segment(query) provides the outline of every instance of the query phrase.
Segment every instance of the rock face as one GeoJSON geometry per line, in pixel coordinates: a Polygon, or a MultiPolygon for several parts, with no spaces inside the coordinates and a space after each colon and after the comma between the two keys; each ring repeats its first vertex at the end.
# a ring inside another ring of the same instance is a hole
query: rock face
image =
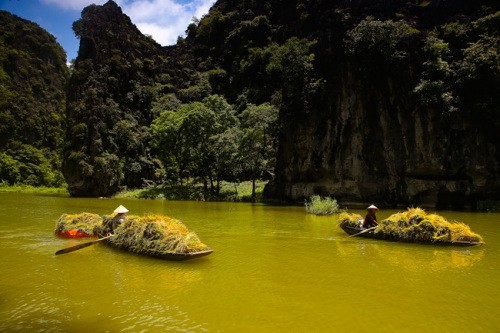
{"type": "Polygon", "coordinates": [[[269,0],[264,3],[219,0],[196,30],[196,48],[207,50],[203,55],[228,73],[229,79],[225,92],[231,91],[234,101],[243,96],[254,104],[273,99],[280,108],[281,132],[274,180],[266,187],[265,195],[271,198],[297,201],[314,194],[330,195],[342,202],[374,203],[391,206],[417,205],[459,209],[475,204],[479,200],[499,198],[500,118],[497,110],[499,91],[498,27],[500,15],[498,2],[483,0],[473,2],[464,0],[411,1],[399,0],[292,1],[269,0]],[[251,81],[252,76],[235,73],[239,64],[255,64],[255,55],[262,45],[241,32],[258,26],[257,21],[266,23],[269,39],[282,46],[295,37],[312,41],[310,62],[293,63],[290,49],[282,51],[287,62],[283,63],[278,90],[266,80],[265,72],[276,63],[268,63],[255,71],[260,83],[241,88],[234,83],[251,81]],[[231,36],[239,36],[238,45],[250,45],[252,49],[236,48],[231,42],[231,36]],[[296,74],[301,69],[309,75],[296,74]],[[212,31],[230,31],[217,34],[212,31]]]}
{"type": "Polygon", "coordinates": [[[298,200],[313,194],[330,195],[342,202],[375,203],[388,206],[415,205],[460,209],[474,204],[478,200],[498,197],[500,192],[499,169],[499,143],[485,132],[485,126],[471,116],[466,123],[459,114],[443,115],[439,110],[419,107],[408,83],[412,81],[386,76],[375,83],[366,80],[346,65],[338,79],[338,89],[331,91],[335,101],[326,116],[311,113],[304,121],[287,124],[281,143],[275,181],[266,187],[266,194],[271,197],[298,200]]]}
{"type": "Polygon", "coordinates": [[[189,25],[187,36],[168,52],[140,33],[114,2],[86,7],[73,28],[82,41],[69,86],[67,110],[69,142],[65,151],[63,169],[71,195],[96,196],[113,194],[121,184],[137,187],[154,176],[154,162],[149,151],[147,127],[157,115],[152,108],[155,96],[176,92],[173,86],[178,85],[191,94],[180,101],[196,100],[199,87],[222,95],[242,109],[248,104],[272,103],[280,109],[280,134],[275,179],[266,187],[265,196],[298,201],[313,194],[331,195],[341,202],[374,203],[387,206],[414,205],[459,209],[485,199],[500,199],[500,116],[498,112],[500,75],[498,54],[500,14],[498,0],[433,0],[429,1],[383,0],[289,0],[245,1],[219,0],[202,21],[189,25]],[[174,64],[166,71],[166,60],[174,64]]]}

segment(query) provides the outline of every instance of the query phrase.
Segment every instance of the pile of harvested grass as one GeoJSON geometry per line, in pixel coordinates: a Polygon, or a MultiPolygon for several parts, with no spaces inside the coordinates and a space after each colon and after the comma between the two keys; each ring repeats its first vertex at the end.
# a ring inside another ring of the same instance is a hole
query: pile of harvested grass
{"type": "MultiPolygon", "coordinates": [[[[136,253],[151,255],[166,253],[191,253],[200,251],[209,250],[209,247],[201,242],[196,234],[188,231],[187,227],[180,221],[167,216],[155,215],[151,215],[137,216],[131,215],[126,217],[123,223],[113,231],[115,236],[109,240],[118,247],[126,249],[136,253]]],[[[106,228],[113,223],[114,214],[103,218],[103,227],[106,228]]]]}
{"type": "MultiPolygon", "coordinates": [[[[413,242],[421,242],[444,243],[462,241],[484,243],[483,238],[478,234],[471,231],[469,226],[462,223],[451,223],[441,216],[436,214],[427,214],[423,209],[417,208],[411,208],[404,212],[393,214],[386,219],[381,221],[375,230],[375,234],[380,234],[383,238],[413,242]]],[[[358,226],[361,215],[355,214],[342,213],[339,217],[340,226],[358,226]]]]}
{"type": "Polygon", "coordinates": [[[76,231],[75,235],[79,237],[92,236],[97,236],[102,224],[102,219],[99,215],[95,214],[89,213],[84,212],[79,214],[64,214],[60,216],[56,223],[55,233],[58,235],[70,237],[73,236],[69,233],[72,231],[76,231]]]}
{"type": "Polygon", "coordinates": [[[363,217],[361,215],[352,213],[343,212],[339,214],[339,225],[342,227],[348,226],[351,227],[359,227],[361,222],[363,221],[363,217]]]}

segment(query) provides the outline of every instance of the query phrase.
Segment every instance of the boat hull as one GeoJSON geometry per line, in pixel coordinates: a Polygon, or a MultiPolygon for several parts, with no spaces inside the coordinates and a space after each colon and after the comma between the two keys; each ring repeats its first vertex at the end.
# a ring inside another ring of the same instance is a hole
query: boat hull
{"type": "Polygon", "coordinates": [[[210,249],[202,251],[187,253],[174,253],[164,252],[148,251],[138,252],[130,251],[129,249],[117,246],[113,243],[112,239],[108,239],[104,242],[110,246],[121,250],[129,252],[147,256],[161,259],[165,260],[176,261],[183,261],[190,260],[206,256],[214,252],[214,250],[210,249]]]}

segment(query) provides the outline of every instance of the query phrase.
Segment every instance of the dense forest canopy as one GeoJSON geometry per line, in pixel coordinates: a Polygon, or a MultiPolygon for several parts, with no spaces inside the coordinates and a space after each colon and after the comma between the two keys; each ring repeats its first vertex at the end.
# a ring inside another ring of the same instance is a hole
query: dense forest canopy
{"type": "Polygon", "coordinates": [[[61,186],[64,181],[61,172],[61,160],[60,156],[65,125],[65,87],[68,76],[65,52],[53,36],[36,24],[22,19],[7,12],[0,10],[0,180],[11,185],[20,183],[30,185],[61,186]]]}
{"type": "MultiPolygon", "coordinates": [[[[61,129],[66,129],[63,170],[71,194],[82,196],[110,196],[122,186],[135,187],[196,179],[204,184],[207,191],[218,191],[220,181],[273,179],[266,189],[267,196],[296,200],[315,193],[334,196],[345,201],[374,201],[390,205],[432,203],[444,206],[463,207],[485,198],[495,198],[499,192],[500,153],[499,77],[499,7],[497,1],[436,0],[432,1],[372,0],[338,1],[316,0],[256,0],[244,1],[218,0],[204,18],[195,19],[175,46],[162,47],[140,32],[114,2],[86,7],[73,28],[80,41],[80,49],[72,70],[66,94],[55,100],[63,103],[67,98],[66,123],[60,122],[51,140],[62,141],[61,129]]],[[[14,129],[6,129],[0,133],[15,133],[14,129]]]]}
{"type": "Polygon", "coordinates": [[[73,23],[73,28],[80,41],[80,47],[68,86],[67,105],[67,146],[64,151],[63,170],[71,194],[81,196],[108,196],[117,192],[120,186],[141,187],[143,178],[154,179],[155,162],[150,153],[148,126],[157,115],[153,112],[152,104],[157,86],[162,84],[161,71],[163,60],[161,56],[161,47],[149,37],[143,36],[113,1],[103,6],[92,5],[83,9],[81,19],[73,23]]]}

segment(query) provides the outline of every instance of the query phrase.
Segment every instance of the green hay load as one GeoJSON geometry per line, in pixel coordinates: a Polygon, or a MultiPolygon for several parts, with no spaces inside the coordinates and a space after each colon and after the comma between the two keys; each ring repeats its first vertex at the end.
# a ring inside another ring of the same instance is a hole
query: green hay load
{"type": "MultiPolygon", "coordinates": [[[[448,221],[443,217],[436,214],[427,214],[423,209],[417,208],[411,208],[404,212],[393,214],[386,219],[382,220],[379,225],[375,230],[375,234],[380,235],[384,238],[388,239],[412,242],[447,243],[460,241],[469,242],[485,243],[483,238],[478,234],[471,231],[469,226],[462,223],[452,223],[448,221]]],[[[340,226],[348,226],[357,227],[362,219],[362,215],[356,214],[344,213],[339,214],[339,222],[340,226]]]]}
{"type": "Polygon", "coordinates": [[[99,215],[90,213],[84,213],[86,212],[78,214],[63,214],[56,222],[55,233],[59,235],[66,233],[72,230],[77,230],[88,235],[97,236],[102,224],[102,219],[99,215]]]}
{"type": "Polygon", "coordinates": [[[360,222],[362,222],[363,218],[361,215],[352,213],[343,212],[339,214],[339,226],[341,227],[345,226],[354,227],[358,227],[360,226],[360,222]]]}
{"type": "MultiPolygon", "coordinates": [[[[126,217],[123,223],[113,231],[114,237],[110,239],[110,242],[117,247],[125,249],[136,253],[150,255],[157,255],[163,253],[183,253],[183,254],[209,250],[208,246],[202,243],[196,234],[189,231],[185,225],[180,221],[167,216],[155,215],[151,215],[137,216],[131,215],[126,217]]],[[[113,215],[103,217],[103,229],[101,233],[106,233],[116,217],[113,215]]]]}

